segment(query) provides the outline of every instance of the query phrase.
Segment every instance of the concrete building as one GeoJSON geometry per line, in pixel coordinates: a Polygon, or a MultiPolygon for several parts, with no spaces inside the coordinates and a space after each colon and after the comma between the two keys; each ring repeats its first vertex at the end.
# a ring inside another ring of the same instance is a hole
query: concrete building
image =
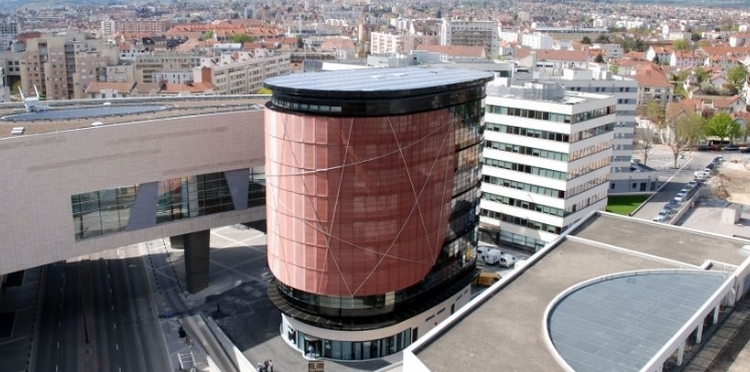
{"type": "MultiPolygon", "coordinates": [[[[727,351],[720,345],[745,345],[745,337],[730,338],[733,333],[742,334],[735,321],[744,318],[746,304],[741,307],[736,303],[747,294],[750,263],[744,248],[746,240],[598,212],[588,216],[513,272],[481,294],[427,336],[419,340],[404,351],[402,370],[412,372],[443,371],[531,371],[564,372],[705,370],[719,351],[727,351]],[[708,353],[683,369],[697,350],[711,341],[711,337],[721,337],[708,353]],[[722,325],[735,307],[742,315],[722,325]]],[[[747,369],[744,349],[735,365],[723,367],[734,371],[747,369]]]]}
{"type": "Polygon", "coordinates": [[[436,35],[423,35],[402,33],[396,34],[381,32],[372,32],[370,35],[370,54],[393,54],[397,53],[406,54],[413,50],[419,49],[420,45],[436,45],[438,40],[436,35]]]}
{"type": "MultiPolygon", "coordinates": [[[[4,158],[17,160],[3,162],[2,171],[13,192],[1,195],[0,200],[8,212],[1,215],[0,221],[9,233],[0,243],[0,275],[84,255],[155,239],[174,236],[173,246],[185,247],[189,291],[196,292],[208,285],[209,229],[244,222],[263,220],[265,216],[263,178],[264,146],[262,138],[263,111],[247,108],[253,99],[247,96],[241,103],[230,101],[169,101],[180,105],[142,116],[124,114],[118,117],[36,121],[33,125],[26,125],[26,134],[11,137],[8,130],[0,141],[4,158]],[[98,120],[100,125],[91,125],[92,120],[98,120]]],[[[129,105],[165,105],[161,101],[149,100],[129,101],[129,105]]],[[[4,124],[4,128],[23,124],[17,122],[4,124]]],[[[59,109],[58,116],[67,109],[59,109]]]]}
{"type": "Polygon", "coordinates": [[[157,83],[155,74],[163,71],[186,72],[190,72],[196,67],[200,66],[201,62],[202,56],[191,53],[165,52],[158,55],[145,55],[137,56],[132,64],[133,68],[133,75],[135,83],[157,83]]]}
{"type": "Polygon", "coordinates": [[[215,94],[254,94],[263,87],[263,81],[268,78],[291,74],[290,54],[276,54],[268,52],[264,49],[259,49],[253,53],[249,52],[243,52],[223,54],[217,58],[201,58],[200,66],[192,69],[194,83],[209,82],[216,86],[215,94]]]}
{"type": "Polygon", "coordinates": [[[106,81],[106,66],[117,64],[117,52],[116,48],[103,44],[98,40],[88,39],[82,34],[71,33],[63,36],[46,36],[27,40],[27,46],[21,66],[21,86],[25,93],[34,95],[34,85],[48,99],[79,99],[84,98],[84,92],[89,83],[96,81],[106,81]]]}
{"type": "Polygon", "coordinates": [[[485,52],[490,58],[494,58],[498,55],[499,47],[499,33],[497,21],[467,21],[442,19],[440,35],[440,45],[481,46],[485,48],[485,52]]]}
{"type": "Polygon", "coordinates": [[[606,208],[616,116],[616,98],[606,95],[567,91],[558,82],[528,82],[521,85],[507,85],[493,84],[488,86],[485,145],[482,155],[482,199],[480,203],[480,228],[483,238],[499,244],[535,252],[556,238],[575,222],[592,211],[606,208]]]}
{"type": "Polygon", "coordinates": [[[158,35],[162,34],[168,30],[170,26],[170,22],[167,20],[155,19],[111,19],[107,20],[101,21],[101,29],[103,37],[107,38],[120,33],[128,33],[152,35],[158,35]]]}
{"type": "Polygon", "coordinates": [[[532,31],[543,33],[557,40],[580,40],[585,36],[589,37],[592,40],[596,39],[599,35],[608,33],[609,32],[607,28],[597,28],[575,27],[536,27],[532,31]]]}
{"type": "Polygon", "coordinates": [[[474,70],[409,67],[394,69],[364,69],[291,75],[269,79],[264,84],[274,92],[266,107],[267,233],[268,264],[275,279],[269,289],[269,296],[282,313],[281,335],[291,346],[310,357],[352,360],[377,358],[399,352],[463,306],[469,298],[469,286],[474,277],[477,222],[476,208],[480,177],[479,162],[483,145],[483,101],[486,83],[494,76],[490,73],[474,70]]]}
{"type": "Polygon", "coordinates": [[[550,36],[540,33],[536,32],[532,34],[523,34],[521,44],[528,47],[532,49],[553,49],[553,40],[550,36]]]}
{"type": "Polygon", "coordinates": [[[633,143],[637,102],[638,83],[633,79],[612,74],[604,68],[593,68],[589,70],[565,70],[563,76],[549,78],[556,79],[570,91],[609,95],[615,97],[617,101],[610,177],[609,194],[653,192],[658,185],[656,172],[650,172],[631,167],[631,162],[634,150],[633,143]]]}
{"type": "Polygon", "coordinates": [[[20,20],[6,19],[1,21],[0,22],[0,51],[10,50],[13,41],[22,29],[20,20]]]}

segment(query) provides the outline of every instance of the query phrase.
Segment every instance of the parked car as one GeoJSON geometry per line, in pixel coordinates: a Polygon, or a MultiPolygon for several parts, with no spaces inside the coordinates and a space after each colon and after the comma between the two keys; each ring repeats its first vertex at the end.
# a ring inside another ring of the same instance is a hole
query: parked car
{"type": "Polygon", "coordinates": [[[669,218],[668,216],[664,215],[656,215],[652,220],[652,221],[657,222],[664,222],[668,220],[669,218]]]}
{"type": "Polygon", "coordinates": [[[675,210],[670,208],[664,208],[657,213],[660,215],[665,215],[669,217],[675,213],[675,210]]]}
{"type": "Polygon", "coordinates": [[[500,273],[483,271],[479,275],[475,280],[475,285],[481,286],[488,287],[497,282],[501,279],[500,273]]]}
{"type": "Polygon", "coordinates": [[[700,151],[709,151],[710,149],[711,148],[707,145],[702,145],[698,146],[697,150],[700,151]]]}
{"type": "Polygon", "coordinates": [[[679,202],[678,202],[674,200],[670,200],[667,204],[671,209],[675,209],[679,208],[679,202]]]}
{"type": "Polygon", "coordinates": [[[743,153],[750,153],[750,147],[748,147],[741,149],[740,152],[743,153]]]}
{"type": "Polygon", "coordinates": [[[699,182],[694,180],[692,181],[691,181],[687,184],[690,185],[692,189],[693,188],[697,187],[699,183],[699,182]]]}
{"type": "Polygon", "coordinates": [[[684,193],[679,193],[672,199],[680,203],[682,203],[686,198],[686,194],[684,193]]]}
{"type": "Polygon", "coordinates": [[[739,151],[739,147],[735,146],[731,145],[733,146],[727,146],[723,149],[726,151],[739,151]]]}

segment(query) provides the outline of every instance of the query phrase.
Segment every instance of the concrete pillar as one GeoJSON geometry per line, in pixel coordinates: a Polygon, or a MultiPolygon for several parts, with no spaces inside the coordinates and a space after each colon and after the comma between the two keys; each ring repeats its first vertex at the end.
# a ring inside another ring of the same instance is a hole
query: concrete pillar
{"type": "Polygon", "coordinates": [[[678,351],[676,365],[679,366],[681,366],[683,362],[684,354],[685,344],[684,342],[679,346],[678,351]]]}
{"type": "Polygon", "coordinates": [[[699,324],[696,330],[696,344],[700,344],[702,340],[702,335],[704,323],[702,321],[701,324],[699,324]]]}
{"type": "Polygon", "coordinates": [[[714,313],[712,326],[713,325],[718,324],[719,316],[719,311],[720,307],[718,306],[717,305],[714,309],[714,313]]]}
{"type": "Polygon", "coordinates": [[[170,242],[171,248],[180,250],[184,249],[184,242],[183,235],[176,235],[178,236],[174,236],[170,237],[170,242]]]}
{"type": "Polygon", "coordinates": [[[210,230],[204,230],[182,235],[176,239],[170,238],[173,243],[181,241],[185,252],[184,254],[187,290],[191,293],[196,293],[201,290],[207,288],[209,283],[209,264],[210,230]]]}

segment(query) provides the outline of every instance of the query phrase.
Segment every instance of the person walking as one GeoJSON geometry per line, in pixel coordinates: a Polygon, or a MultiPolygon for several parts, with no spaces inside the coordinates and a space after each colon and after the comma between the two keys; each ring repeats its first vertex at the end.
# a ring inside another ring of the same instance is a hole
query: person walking
{"type": "Polygon", "coordinates": [[[274,371],[274,367],[273,363],[271,359],[269,359],[268,362],[268,368],[267,372],[272,372],[274,371]]]}

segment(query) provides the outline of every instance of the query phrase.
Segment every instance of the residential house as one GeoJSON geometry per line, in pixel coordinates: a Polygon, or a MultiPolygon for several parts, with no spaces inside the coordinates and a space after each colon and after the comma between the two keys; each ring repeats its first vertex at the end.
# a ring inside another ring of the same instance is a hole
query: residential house
{"type": "Polygon", "coordinates": [[[93,82],[85,89],[85,98],[90,99],[109,99],[126,98],[131,97],[131,92],[137,83],[130,81],[132,82],[124,82],[120,83],[110,82],[93,82]]]}
{"type": "Polygon", "coordinates": [[[552,50],[533,50],[526,48],[521,48],[516,50],[515,57],[518,61],[519,65],[534,69],[552,75],[561,75],[563,70],[567,68],[580,69],[588,69],[591,58],[588,51],[552,50]]]}
{"type": "Polygon", "coordinates": [[[729,40],[729,46],[733,47],[750,46],[750,32],[737,32],[730,35],[729,40]]]}
{"type": "Polygon", "coordinates": [[[681,70],[690,69],[703,65],[705,57],[699,53],[697,53],[694,51],[673,51],[670,57],[669,62],[669,66],[677,68],[681,70]]]}
{"type": "Polygon", "coordinates": [[[661,67],[654,64],[644,64],[635,71],[634,79],[638,82],[638,105],[644,105],[655,99],[662,107],[666,107],[667,103],[671,101],[673,97],[674,89],[666,73],[661,67]]]}
{"type": "Polygon", "coordinates": [[[661,45],[651,45],[645,53],[645,58],[650,61],[656,62],[657,58],[659,64],[665,64],[669,63],[673,51],[671,46],[661,45]]]}

